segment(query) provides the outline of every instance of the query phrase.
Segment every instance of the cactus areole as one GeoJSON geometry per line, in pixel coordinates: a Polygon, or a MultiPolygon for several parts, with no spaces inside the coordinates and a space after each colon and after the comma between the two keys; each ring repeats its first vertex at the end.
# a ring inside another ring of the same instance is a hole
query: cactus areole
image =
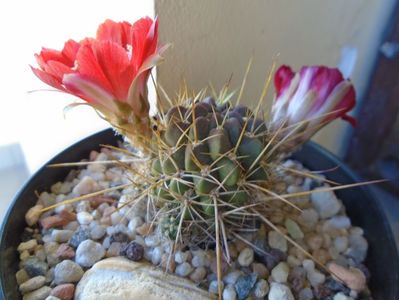
{"type": "Polygon", "coordinates": [[[343,77],[339,70],[322,66],[303,67],[297,74],[290,67],[282,66],[275,73],[274,83],[276,92],[270,115],[265,115],[261,100],[255,108],[244,106],[242,97],[224,89],[219,93],[208,95],[204,90],[198,93],[183,92],[175,100],[160,92],[161,88],[157,87],[157,103],[158,111],[155,116],[150,116],[147,84],[152,68],[158,64],[166,46],[158,46],[158,21],[147,17],[134,23],[106,21],[98,29],[96,38],[87,38],[79,42],[69,40],[62,51],[43,48],[36,56],[39,67],[32,69],[41,80],[59,90],[77,96],[93,107],[103,117],[138,150],[134,155],[141,155],[142,163],[128,166],[138,180],[134,185],[138,192],[133,202],[147,201],[148,215],[163,237],[177,244],[194,244],[206,247],[216,245],[217,250],[225,253],[224,258],[229,260],[227,242],[243,232],[255,230],[274,212],[274,201],[281,201],[295,209],[299,209],[276,190],[283,159],[322,127],[337,118],[343,118],[354,123],[354,119],[346,114],[355,106],[355,93],[352,83],[343,77]]]}

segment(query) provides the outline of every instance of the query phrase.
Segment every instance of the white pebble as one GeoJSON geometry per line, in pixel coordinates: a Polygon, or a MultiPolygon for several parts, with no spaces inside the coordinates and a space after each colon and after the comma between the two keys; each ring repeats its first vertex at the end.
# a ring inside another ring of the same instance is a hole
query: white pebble
{"type": "Polygon", "coordinates": [[[97,220],[101,218],[101,213],[97,210],[95,210],[91,212],[91,214],[93,218],[93,219],[97,220]]]}
{"type": "Polygon", "coordinates": [[[206,268],[204,267],[198,267],[191,273],[190,278],[193,282],[198,283],[200,282],[206,277],[207,273],[206,268]]]}
{"type": "Polygon", "coordinates": [[[70,260],[64,260],[55,266],[54,273],[54,277],[55,275],[54,281],[56,284],[67,283],[71,283],[78,282],[81,278],[83,276],[84,272],[80,266],[74,262],[70,260]]]}
{"type": "Polygon", "coordinates": [[[299,295],[299,300],[310,300],[314,299],[313,293],[311,289],[309,288],[305,288],[300,291],[298,297],[299,295]]]}
{"type": "Polygon", "coordinates": [[[311,285],[311,286],[316,287],[321,284],[325,281],[325,275],[315,269],[314,270],[307,272],[307,278],[309,281],[311,285]]]}
{"type": "Polygon", "coordinates": [[[45,300],[60,300],[60,298],[50,295],[50,297],[49,295],[46,299],[45,297],[45,300]]]}
{"type": "Polygon", "coordinates": [[[45,207],[53,205],[56,203],[55,196],[54,194],[50,194],[47,192],[42,192],[39,197],[39,202],[45,207]]]}
{"type": "MultiPolygon", "coordinates": [[[[209,292],[212,294],[218,294],[218,282],[217,280],[213,280],[213,282],[212,280],[209,286],[209,292]]],[[[221,282],[221,288],[223,291],[224,286],[223,282],[221,282]]]]}
{"type": "Polygon", "coordinates": [[[180,276],[183,277],[185,277],[189,275],[193,270],[192,266],[189,263],[185,262],[176,267],[175,273],[180,276]]]}
{"type": "Polygon", "coordinates": [[[90,177],[88,176],[84,176],[80,181],[73,189],[72,193],[78,196],[79,196],[91,193],[92,192],[96,189],[97,185],[95,181],[90,177]]]}
{"type": "Polygon", "coordinates": [[[77,213],[77,219],[79,223],[79,224],[83,225],[87,225],[93,220],[93,216],[89,213],[85,211],[80,211],[82,212],[77,213]]]}
{"type": "Polygon", "coordinates": [[[155,247],[152,252],[151,255],[151,260],[152,264],[157,265],[161,262],[163,251],[162,247],[155,247]]]}
{"type": "Polygon", "coordinates": [[[285,226],[290,236],[294,239],[301,239],[305,236],[304,235],[302,231],[296,222],[291,219],[287,218],[285,222],[285,226]]]}
{"type": "Polygon", "coordinates": [[[319,218],[319,216],[316,210],[312,208],[308,208],[303,210],[300,216],[300,221],[305,225],[309,227],[311,227],[315,226],[319,218]]]}
{"type": "Polygon", "coordinates": [[[347,249],[349,244],[349,240],[348,237],[344,236],[339,236],[335,238],[333,243],[335,248],[338,252],[343,253],[347,249]]]}
{"type": "Polygon", "coordinates": [[[288,264],[284,262],[280,262],[272,269],[271,273],[273,280],[279,283],[283,283],[287,282],[287,280],[289,272],[289,268],[288,264]]]}
{"type": "Polygon", "coordinates": [[[190,252],[186,251],[187,252],[183,252],[179,250],[175,254],[175,262],[179,264],[181,264],[187,261],[190,255],[190,252]]]}
{"type": "Polygon", "coordinates": [[[327,221],[328,225],[334,228],[339,229],[346,229],[350,228],[351,224],[351,223],[350,219],[346,216],[335,216],[333,217],[327,221]]]}
{"type": "Polygon", "coordinates": [[[290,289],[286,285],[278,283],[272,282],[270,286],[270,292],[269,290],[268,300],[295,300],[293,295],[292,294],[290,289]]]}
{"type": "Polygon", "coordinates": [[[105,235],[106,231],[105,227],[101,225],[97,225],[92,228],[91,227],[90,236],[93,240],[97,240],[100,239],[105,235]]]}
{"type": "Polygon", "coordinates": [[[242,272],[237,270],[238,271],[233,271],[227,274],[223,279],[223,280],[226,284],[233,285],[235,284],[239,277],[243,274],[242,272]]]}
{"type": "Polygon", "coordinates": [[[57,206],[54,210],[56,214],[58,214],[65,210],[72,212],[73,212],[74,208],[73,208],[72,204],[63,204],[58,206],[57,206]]]}
{"type": "Polygon", "coordinates": [[[314,270],[315,266],[314,262],[313,261],[309,259],[304,259],[306,260],[303,260],[302,264],[304,269],[308,272],[314,270]]]}
{"type": "Polygon", "coordinates": [[[337,293],[335,296],[334,294],[333,300],[352,300],[353,298],[348,296],[341,292],[337,293]]]}
{"type": "Polygon", "coordinates": [[[252,248],[246,247],[240,253],[238,257],[238,263],[241,265],[239,266],[248,267],[253,262],[254,258],[254,252],[252,248]]]}
{"type": "Polygon", "coordinates": [[[111,221],[112,225],[116,225],[121,222],[122,218],[121,214],[117,211],[115,211],[115,212],[111,214],[111,221]]]}
{"type": "Polygon", "coordinates": [[[324,191],[318,192],[318,190],[323,189],[325,189],[325,187],[319,187],[321,188],[316,188],[312,194],[311,195],[311,200],[316,210],[318,211],[319,215],[322,219],[329,218],[335,215],[340,211],[341,205],[334,193],[333,191],[324,191]]]}
{"type": "Polygon", "coordinates": [[[291,255],[288,255],[287,258],[287,262],[290,267],[295,267],[300,266],[301,262],[299,259],[291,255]]]}
{"type": "Polygon", "coordinates": [[[225,287],[223,291],[222,298],[224,300],[235,300],[237,299],[237,295],[235,289],[232,285],[229,285],[225,287]]]}
{"type": "Polygon", "coordinates": [[[133,218],[129,221],[128,226],[129,231],[134,232],[136,231],[136,228],[143,224],[143,221],[141,217],[135,217],[133,218]]]}
{"type": "Polygon", "coordinates": [[[270,231],[268,234],[268,240],[270,247],[277,249],[283,252],[286,252],[288,247],[287,242],[283,235],[275,231],[270,231]]]}
{"type": "Polygon", "coordinates": [[[105,249],[102,245],[91,240],[86,240],[82,242],[81,242],[78,247],[76,251],[76,257],[75,259],[78,264],[85,267],[90,267],[99,260],[104,257],[105,253],[105,249]]]}
{"type": "Polygon", "coordinates": [[[53,229],[53,231],[51,233],[51,237],[54,242],[63,243],[68,241],[72,236],[74,232],[71,230],[63,230],[53,229]]]}
{"type": "Polygon", "coordinates": [[[202,251],[196,251],[192,259],[191,263],[193,267],[202,267],[206,265],[206,260],[205,253],[202,251]]]}
{"type": "Polygon", "coordinates": [[[119,256],[120,254],[121,247],[121,243],[117,242],[113,242],[109,247],[106,253],[106,257],[112,257],[119,256]]]}
{"type": "Polygon", "coordinates": [[[267,281],[263,279],[261,279],[256,283],[255,287],[254,292],[255,297],[260,298],[264,298],[267,294],[269,291],[269,286],[267,281]]]}
{"type": "Polygon", "coordinates": [[[154,234],[155,235],[151,235],[145,238],[145,242],[146,246],[150,247],[154,247],[159,245],[160,243],[160,239],[158,235],[154,234]]]}
{"type": "Polygon", "coordinates": [[[353,234],[349,236],[349,245],[350,247],[347,254],[354,258],[358,261],[362,262],[365,258],[367,254],[368,247],[368,243],[366,239],[363,236],[359,235],[353,235],[353,234]]]}
{"type": "Polygon", "coordinates": [[[350,230],[350,235],[358,235],[362,236],[364,234],[364,230],[362,228],[354,226],[354,228],[353,226],[350,230]]]}

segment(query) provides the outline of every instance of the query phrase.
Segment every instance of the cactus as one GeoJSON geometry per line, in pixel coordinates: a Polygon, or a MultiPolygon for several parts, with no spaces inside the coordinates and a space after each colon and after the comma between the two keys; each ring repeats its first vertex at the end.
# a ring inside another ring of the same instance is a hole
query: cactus
{"type": "MultiPolygon", "coordinates": [[[[265,149],[270,140],[270,134],[267,129],[267,125],[263,118],[245,106],[241,105],[234,106],[229,100],[222,103],[210,97],[195,100],[186,100],[169,108],[166,113],[157,115],[154,119],[156,123],[154,135],[158,138],[157,145],[152,158],[151,167],[152,181],[158,183],[153,185],[150,195],[158,209],[158,215],[161,231],[167,238],[176,239],[182,234],[191,239],[196,239],[197,235],[193,235],[193,230],[198,233],[198,227],[211,233],[215,230],[215,210],[220,214],[244,207],[255,202],[253,195],[257,186],[270,186],[271,179],[268,169],[267,157],[265,149]]],[[[237,215],[231,214],[231,223],[246,222],[245,216],[237,222],[237,215]]]]}

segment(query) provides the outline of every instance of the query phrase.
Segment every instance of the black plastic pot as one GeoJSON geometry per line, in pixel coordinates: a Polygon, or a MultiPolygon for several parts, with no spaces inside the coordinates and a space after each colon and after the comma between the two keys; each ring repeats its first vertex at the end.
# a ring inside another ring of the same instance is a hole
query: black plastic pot
{"type": "MultiPolygon", "coordinates": [[[[369,251],[366,264],[371,273],[370,286],[374,300],[399,300],[399,258],[391,229],[378,201],[368,186],[363,186],[337,191],[338,197],[343,200],[353,224],[360,226],[365,230],[365,235],[369,243],[369,251]]],[[[24,216],[28,209],[36,203],[35,191],[40,192],[46,190],[55,182],[62,181],[69,171],[67,168],[49,168],[43,167],[30,179],[17,195],[8,211],[1,227],[0,254],[0,298],[10,300],[21,299],[15,277],[18,267],[18,254],[16,249],[20,242],[20,237],[25,226],[24,216]]],[[[333,155],[321,147],[310,142],[293,156],[300,161],[308,168],[314,170],[327,170],[339,166],[339,168],[327,174],[329,179],[342,183],[351,183],[359,181],[352,171],[333,155]]],[[[78,161],[83,158],[87,158],[91,150],[98,149],[100,144],[107,144],[116,145],[118,138],[112,130],[108,129],[93,135],[73,145],[52,159],[49,163],[57,163],[78,161]]]]}

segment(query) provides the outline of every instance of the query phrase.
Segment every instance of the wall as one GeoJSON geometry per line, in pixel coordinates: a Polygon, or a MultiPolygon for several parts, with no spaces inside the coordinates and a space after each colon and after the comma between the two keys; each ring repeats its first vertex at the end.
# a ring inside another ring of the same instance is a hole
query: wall
{"type": "Polygon", "coordinates": [[[86,107],[78,107],[70,111],[64,116],[63,108],[77,99],[72,96],[52,91],[34,75],[30,69],[29,65],[36,65],[33,53],[38,53],[43,46],[56,49],[61,49],[65,41],[71,38],[79,40],[87,36],[95,36],[97,26],[108,18],[117,21],[126,20],[132,22],[145,15],[154,16],[153,1],[129,0],[103,1],[89,1],[71,0],[64,2],[49,0],[13,0],[15,1],[0,1],[0,31],[2,39],[0,50],[1,69],[0,74],[2,107],[0,111],[0,146],[12,143],[20,143],[22,147],[29,170],[33,172],[60,151],[74,142],[96,131],[109,126],[105,121],[101,120],[93,110],[86,107]],[[33,90],[37,92],[28,93],[33,90]]]}
{"type": "MultiPolygon", "coordinates": [[[[366,87],[382,32],[394,3],[394,0],[350,0],[323,1],[311,0],[292,1],[286,0],[252,1],[234,0],[177,0],[173,1],[155,0],[155,8],[160,20],[160,33],[162,41],[172,43],[174,47],[168,50],[165,63],[158,69],[158,81],[172,96],[178,88],[183,78],[191,88],[198,90],[204,87],[210,82],[217,88],[221,87],[233,73],[232,87],[239,87],[249,59],[253,57],[254,61],[243,100],[249,104],[255,103],[259,97],[267,73],[274,61],[278,64],[288,64],[297,69],[306,64],[322,64],[336,67],[340,62],[344,72],[350,76],[354,83],[360,98],[366,87]]],[[[342,152],[342,140],[344,139],[346,126],[343,122],[334,122],[316,136],[315,140],[336,153],[342,152]]],[[[271,90],[268,96],[269,104],[273,96],[271,90]]]]}

